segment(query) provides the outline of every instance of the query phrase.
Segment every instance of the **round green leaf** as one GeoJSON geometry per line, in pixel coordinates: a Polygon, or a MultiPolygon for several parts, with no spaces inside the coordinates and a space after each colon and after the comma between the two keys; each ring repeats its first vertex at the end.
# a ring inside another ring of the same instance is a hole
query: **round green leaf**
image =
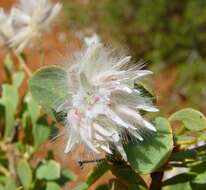
{"type": "Polygon", "coordinates": [[[46,190],[61,190],[61,188],[57,183],[53,182],[48,182],[46,186],[46,190]]]}
{"type": "Polygon", "coordinates": [[[133,169],[140,173],[147,174],[145,173],[150,173],[161,166],[161,165],[165,163],[170,155],[173,148],[173,140],[172,131],[170,126],[168,120],[164,118],[159,117],[155,119],[154,123],[156,127],[157,131],[156,133],[146,136],[142,142],[131,142],[126,145],[125,144],[125,149],[128,159],[128,160],[131,165],[133,169]]]}
{"type": "Polygon", "coordinates": [[[169,121],[181,121],[188,130],[194,131],[198,131],[206,129],[206,119],[204,115],[200,112],[191,108],[186,108],[176,112],[169,117],[169,121]]]}
{"type": "Polygon", "coordinates": [[[31,168],[29,164],[26,160],[23,159],[19,161],[17,167],[17,172],[20,180],[22,184],[25,189],[29,189],[30,186],[32,182],[32,172],[31,168]]]}
{"type": "Polygon", "coordinates": [[[36,172],[36,175],[37,179],[55,180],[59,178],[60,178],[60,165],[59,163],[52,160],[49,161],[39,166],[36,172]]]}
{"type": "Polygon", "coordinates": [[[67,80],[67,75],[66,71],[62,68],[57,66],[50,66],[43,68],[34,73],[30,80],[29,81],[29,87],[32,95],[37,102],[44,107],[50,111],[50,112],[56,109],[65,99],[68,95],[69,91],[67,80]]]}

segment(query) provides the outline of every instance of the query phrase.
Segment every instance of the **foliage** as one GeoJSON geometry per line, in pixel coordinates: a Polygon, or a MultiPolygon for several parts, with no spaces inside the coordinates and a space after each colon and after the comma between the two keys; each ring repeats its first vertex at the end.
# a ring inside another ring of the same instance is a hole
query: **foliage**
{"type": "Polygon", "coordinates": [[[55,159],[52,151],[47,150],[47,155],[40,160],[35,158],[42,144],[52,137],[53,132],[56,127],[54,122],[49,121],[47,115],[41,111],[41,108],[32,97],[28,91],[24,96],[20,95],[19,89],[25,77],[24,71],[20,69],[14,69],[13,61],[10,56],[6,56],[4,64],[5,72],[7,76],[7,79],[2,86],[2,91],[0,99],[0,177],[0,189],[9,190],[23,189],[28,190],[44,190],[60,190],[68,182],[76,179],[76,176],[68,169],[63,169],[55,159]]]}
{"type": "MultiPolygon", "coordinates": [[[[177,77],[175,86],[173,90],[183,98],[189,99],[190,105],[198,107],[205,96],[206,69],[205,62],[206,56],[205,47],[206,35],[205,37],[206,5],[205,0],[185,0],[181,1],[155,0],[151,1],[145,0],[129,1],[119,0],[103,0],[97,3],[95,0],[74,2],[62,0],[70,26],[77,30],[90,27],[95,28],[106,39],[112,39],[114,43],[126,45],[137,60],[142,58],[151,61],[150,67],[154,70],[160,71],[159,75],[165,69],[176,68],[177,77]]],[[[0,190],[61,190],[69,182],[74,181],[78,178],[71,170],[62,167],[55,157],[53,150],[47,148],[44,156],[38,158],[41,148],[45,148],[53,136],[55,131],[58,131],[57,125],[62,124],[65,114],[55,112],[56,108],[70,95],[65,70],[60,66],[47,66],[36,71],[30,78],[28,70],[24,70],[26,65],[25,58],[15,54],[19,60],[19,66],[13,64],[13,55],[8,54],[4,60],[4,71],[6,79],[1,86],[0,93],[0,190]],[[20,93],[21,87],[27,82],[29,86],[25,93],[20,93]]],[[[206,189],[206,118],[204,114],[192,108],[184,108],[166,116],[160,113],[151,119],[157,130],[155,133],[144,133],[145,141],[141,142],[128,136],[128,141],[124,145],[124,149],[127,155],[128,161],[123,160],[115,149],[113,155],[106,155],[104,159],[95,161],[97,164],[84,181],[72,190],[83,190],[90,189],[103,176],[112,173],[111,179],[95,188],[98,190],[143,190],[150,189],[175,190],[206,189]]],[[[141,87],[142,96],[147,96],[155,101],[156,99],[143,83],[137,83],[136,86],[141,87]]],[[[174,104],[179,104],[175,100],[174,104]]]]}
{"type": "MultiPolygon", "coordinates": [[[[140,142],[130,139],[124,146],[128,158],[128,162],[124,161],[118,153],[114,151],[114,155],[107,155],[105,159],[99,163],[93,171],[88,177],[87,181],[74,188],[76,190],[86,190],[91,186],[102,176],[110,170],[116,178],[110,181],[108,184],[98,188],[101,189],[143,189],[148,189],[149,188],[144,181],[143,174],[150,174],[152,181],[150,185],[150,189],[172,189],[183,188],[187,189],[206,188],[205,177],[205,161],[205,149],[206,145],[198,145],[202,142],[201,135],[206,129],[206,118],[202,113],[191,108],[185,108],[172,114],[168,118],[164,117],[157,117],[153,119],[153,122],[156,127],[157,131],[156,133],[145,134],[145,140],[140,142]],[[163,178],[164,174],[166,174],[174,168],[187,168],[187,172],[181,174],[175,173],[174,177],[167,179],[163,178]],[[172,132],[171,126],[177,121],[180,123],[172,132]]],[[[68,89],[66,88],[60,90],[57,95],[56,90],[51,85],[59,84],[59,86],[64,86],[66,77],[61,76],[65,74],[61,67],[48,66],[41,69],[34,73],[29,82],[30,90],[35,100],[43,106],[46,106],[47,110],[52,110],[54,105],[53,102],[54,99],[59,100],[68,96],[68,89]],[[46,80],[48,85],[43,85],[46,80]],[[41,87],[41,91],[37,90],[41,87]]],[[[152,96],[145,88],[143,96],[152,96]]],[[[54,106],[58,106],[62,103],[58,100],[54,106]]],[[[47,176],[46,173],[42,176],[47,176]]]]}

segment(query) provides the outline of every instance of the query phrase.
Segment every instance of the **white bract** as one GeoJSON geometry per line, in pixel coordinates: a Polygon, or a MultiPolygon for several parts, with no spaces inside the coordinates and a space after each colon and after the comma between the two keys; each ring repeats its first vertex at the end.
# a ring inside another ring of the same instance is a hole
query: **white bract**
{"type": "Polygon", "coordinates": [[[8,42],[9,40],[13,35],[12,20],[9,14],[8,16],[1,7],[0,9],[0,47],[4,46],[8,46],[8,42]]]}
{"type": "Polygon", "coordinates": [[[128,66],[131,56],[119,56],[109,49],[105,47],[97,41],[96,43],[90,43],[90,46],[75,55],[72,61],[68,65],[67,71],[68,77],[68,83],[70,90],[70,98],[58,107],[56,111],[66,113],[65,124],[68,130],[68,141],[64,152],[67,153],[73,149],[76,144],[83,144],[90,152],[98,154],[104,152],[112,154],[111,145],[115,146],[124,159],[127,160],[127,158],[123,148],[123,133],[127,132],[127,133],[141,141],[143,141],[142,132],[146,130],[156,131],[155,127],[141,116],[140,110],[151,112],[155,112],[159,110],[152,106],[151,99],[142,96],[140,91],[133,86],[134,82],[141,79],[145,76],[151,74],[151,71],[145,70],[140,70],[140,67],[136,65],[128,66]]]}
{"type": "Polygon", "coordinates": [[[34,39],[41,37],[42,33],[48,30],[56,17],[59,13],[61,9],[61,4],[58,3],[54,5],[52,4],[47,0],[20,0],[20,1],[16,8],[15,6],[12,10],[12,20],[15,31],[15,35],[10,39],[10,42],[11,46],[17,48],[17,51],[21,51],[34,39]]]}

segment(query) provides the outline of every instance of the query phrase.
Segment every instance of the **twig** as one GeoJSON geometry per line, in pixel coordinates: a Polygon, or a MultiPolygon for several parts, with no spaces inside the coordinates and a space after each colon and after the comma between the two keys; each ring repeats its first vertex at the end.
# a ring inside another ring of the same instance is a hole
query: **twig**
{"type": "Polygon", "coordinates": [[[163,172],[153,172],[155,173],[151,173],[151,175],[152,181],[150,186],[150,190],[161,190],[162,184],[163,173],[164,174],[163,172]]]}
{"type": "Polygon", "coordinates": [[[15,154],[15,150],[13,149],[13,145],[11,144],[10,143],[7,147],[7,155],[9,166],[8,166],[10,173],[11,178],[15,181],[17,180],[16,168],[16,158],[17,158],[15,154]]]}
{"type": "Polygon", "coordinates": [[[96,163],[101,162],[106,160],[104,158],[102,159],[88,160],[79,160],[78,163],[81,168],[83,168],[83,165],[86,164],[92,163],[96,163]]]}
{"type": "Polygon", "coordinates": [[[26,73],[29,77],[33,74],[32,73],[30,69],[26,64],[24,60],[21,56],[21,55],[15,52],[16,57],[17,57],[20,64],[26,73]]]}

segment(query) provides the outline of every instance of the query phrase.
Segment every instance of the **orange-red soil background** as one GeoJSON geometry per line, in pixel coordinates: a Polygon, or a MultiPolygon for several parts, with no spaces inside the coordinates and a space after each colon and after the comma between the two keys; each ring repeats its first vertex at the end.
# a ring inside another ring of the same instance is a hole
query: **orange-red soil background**
{"type": "MultiPolygon", "coordinates": [[[[61,64],[64,57],[70,55],[81,47],[81,43],[79,40],[69,29],[64,26],[56,26],[50,33],[44,36],[43,42],[38,44],[34,47],[26,50],[27,64],[33,72],[37,69],[42,66],[41,59],[41,54],[40,49],[42,49],[45,56],[43,65],[54,64],[61,64]],[[65,42],[68,41],[68,43],[65,42]]],[[[67,167],[73,170],[78,176],[78,181],[70,183],[64,188],[69,190],[70,189],[79,183],[84,181],[88,172],[93,166],[87,166],[81,169],[77,163],[76,155],[70,156],[63,154],[64,145],[61,141],[56,143],[47,143],[41,147],[38,155],[40,160],[45,153],[45,150],[48,150],[49,147],[55,150],[55,155],[57,160],[61,163],[63,167],[67,167]]],[[[154,90],[158,97],[157,103],[159,107],[162,107],[168,103],[168,100],[171,95],[171,92],[175,84],[177,79],[177,75],[175,67],[173,67],[161,74],[162,75],[154,76],[153,84],[154,90]]],[[[5,78],[3,70],[3,59],[5,55],[5,50],[0,51],[0,83],[1,85],[5,78]]],[[[14,1],[15,0],[0,0],[0,7],[3,7],[8,10],[14,1]]],[[[103,183],[114,177],[110,174],[101,179],[98,184],[103,183]]],[[[22,95],[24,94],[27,87],[26,80],[20,90],[22,95]]],[[[177,105],[179,103],[183,106],[187,106],[187,102],[183,100],[178,100],[177,105]]],[[[97,184],[94,184],[91,189],[92,190],[97,184]]]]}

